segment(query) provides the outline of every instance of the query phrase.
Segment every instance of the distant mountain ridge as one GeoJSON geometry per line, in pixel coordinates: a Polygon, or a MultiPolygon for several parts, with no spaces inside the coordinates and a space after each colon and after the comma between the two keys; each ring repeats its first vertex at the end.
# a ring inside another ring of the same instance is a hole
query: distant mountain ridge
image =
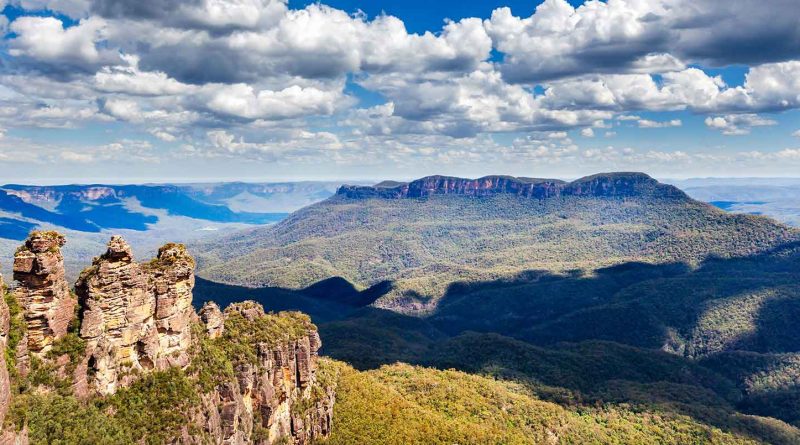
{"type": "Polygon", "coordinates": [[[4,228],[0,238],[22,240],[33,227],[63,229],[87,233],[98,233],[104,230],[117,230],[148,231],[166,216],[171,216],[223,224],[269,224],[279,221],[291,211],[333,195],[338,184],[325,182],[269,183],[252,183],[235,182],[199,184],[147,184],[125,185],[93,184],[54,185],[50,186],[10,184],[0,186],[0,227],[4,228]]]}
{"type": "Polygon", "coordinates": [[[635,172],[621,172],[617,173],[602,173],[581,178],[571,182],[554,179],[535,178],[492,175],[474,179],[438,175],[430,176],[406,183],[391,181],[384,181],[373,186],[360,186],[344,185],[337,190],[337,195],[341,195],[354,199],[372,198],[377,197],[390,199],[411,198],[421,198],[435,195],[452,194],[470,196],[488,196],[498,194],[511,194],[524,197],[543,199],[561,196],[632,196],[640,194],[655,193],[663,197],[686,198],[685,193],[673,186],[660,183],[647,174],[635,172]]]}
{"type": "Polygon", "coordinates": [[[274,226],[249,229],[205,242],[197,247],[202,277],[228,284],[304,288],[320,280],[339,275],[362,289],[387,280],[394,287],[375,304],[409,314],[432,311],[452,284],[536,277],[542,271],[569,273],[573,270],[589,271],[626,262],[666,263],[671,262],[697,263],[711,256],[729,257],[756,254],[798,238],[800,233],[766,218],[747,215],[731,215],[708,204],[696,201],[674,186],[661,183],[643,173],[600,173],[570,182],[560,180],[490,176],[478,179],[432,176],[405,183],[383,182],[373,186],[341,186],[335,196],[296,212],[274,226]]]}

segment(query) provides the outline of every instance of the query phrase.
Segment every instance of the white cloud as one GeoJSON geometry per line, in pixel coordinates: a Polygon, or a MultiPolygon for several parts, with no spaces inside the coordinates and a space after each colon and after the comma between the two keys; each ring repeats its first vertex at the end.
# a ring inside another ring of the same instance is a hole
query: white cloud
{"type": "Polygon", "coordinates": [[[675,119],[667,121],[660,122],[646,119],[641,119],[637,121],[638,128],[659,128],[674,127],[678,127],[682,126],[682,121],[679,119],[675,119]]]}
{"type": "Polygon", "coordinates": [[[46,10],[64,13],[66,15],[75,18],[83,18],[90,8],[90,0],[12,0],[8,2],[27,10],[34,10],[41,11],[46,10]]]}
{"type": "Polygon", "coordinates": [[[735,2],[720,2],[712,0],[619,0],[605,2],[590,0],[575,9],[564,0],[547,0],[538,6],[532,16],[524,18],[513,16],[509,8],[497,8],[484,24],[498,51],[505,53],[507,61],[503,66],[503,74],[512,82],[535,83],[557,78],[589,73],[668,72],[682,70],[685,61],[701,62],[710,60],[718,64],[775,62],[800,57],[800,35],[797,31],[797,20],[782,13],[796,6],[791,0],[778,0],[767,9],[759,0],[743,0],[735,2]],[[763,33],[764,26],[770,26],[769,36],[763,33]]]}
{"type": "Polygon", "coordinates": [[[776,121],[771,119],[765,118],[755,114],[744,114],[734,115],[729,115],[708,117],[704,120],[707,127],[721,131],[724,135],[742,135],[749,134],[752,127],[769,126],[777,125],[776,121]]]}
{"type": "Polygon", "coordinates": [[[154,96],[183,94],[192,91],[192,86],[181,83],[169,77],[163,72],[141,72],[138,67],[138,58],[134,56],[124,57],[129,65],[108,66],[104,67],[94,75],[94,84],[99,91],[107,93],[122,93],[136,95],[154,96]]]}
{"type": "MultiPolygon", "coordinates": [[[[19,17],[8,26],[12,32],[0,76],[0,127],[76,128],[116,120],[152,143],[173,149],[179,140],[186,152],[273,159],[309,159],[320,155],[314,144],[339,148],[324,151],[334,162],[403,161],[413,156],[443,162],[491,158],[503,145],[491,143],[490,133],[528,133],[521,156],[537,153],[611,162],[630,158],[623,148],[575,150],[566,132],[578,131],[585,137],[611,137],[630,128],[629,121],[642,128],[677,127],[684,122],[657,114],[662,111],[688,110],[705,118],[706,125],[727,134],[746,134],[752,127],[777,124],[766,114],[800,107],[800,41],[796,17],[779,11],[792,7],[792,0],[778,0],[767,9],[757,0],[718,3],[711,0],[589,0],[576,9],[563,0],[545,0],[531,17],[515,17],[507,7],[495,10],[488,19],[468,18],[423,33],[409,33],[403,20],[385,14],[371,19],[316,3],[297,10],[280,0],[15,0],[11,3],[29,10],[53,10],[79,20],[69,26],[45,12],[19,17]],[[733,62],[749,66],[743,85],[732,86],[703,70],[705,66],[725,66],[733,62]],[[359,107],[359,87],[367,90],[368,107],[359,107]]],[[[639,151],[640,161],[666,158],[639,151]]]]}
{"type": "Polygon", "coordinates": [[[285,119],[314,114],[331,114],[335,110],[337,102],[342,100],[343,96],[341,90],[327,91],[312,87],[302,87],[294,85],[278,91],[266,90],[256,91],[252,86],[245,84],[236,84],[227,86],[215,87],[210,95],[207,105],[210,110],[227,115],[250,119],[285,119]]]}
{"type": "Polygon", "coordinates": [[[52,17],[32,17],[26,16],[17,19],[11,23],[10,30],[17,35],[9,43],[9,54],[17,58],[24,57],[30,59],[34,62],[45,64],[48,70],[59,72],[64,72],[65,68],[79,69],[88,71],[99,68],[104,64],[115,62],[118,58],[114,51],[98,48],[98,43],[103,40],[106,33],[106,23],[104,19],[92,17],[82,20],[78,25],[64,29],[61,21],[52,17]]]}

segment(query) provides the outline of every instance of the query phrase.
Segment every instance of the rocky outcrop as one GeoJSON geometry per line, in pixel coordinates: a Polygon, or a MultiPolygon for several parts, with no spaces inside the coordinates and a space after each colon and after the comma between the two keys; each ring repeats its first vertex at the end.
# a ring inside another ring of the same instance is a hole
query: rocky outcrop
{"type": "Polygon", "coordinates": [[[5,291],[5,287],[2,276],[0,276],[0,432],[2,432],[3,422],[9,406],[11,394],[10,381],[5,355],[5,351],[7,346],[10,326],[10,313],[4,297],[5,291]]]}
{"type": "MultiPolygon", "coordinates": [[[[311,443],[313,439],[326,436],[330,432],[334,399],[333,387],[320,384],[317,377],[318,351],[321,345],[317,330],[310,322],[305,322],[298,333],[278,341],[257,343],[254,360],[235,366],[235,378],[203,397],[205,410],[203,423],[206,431],[216,443],[235,445],[252,443],[263,444],[287,443],[302,445],[311,443]]],[[[261,305],[253,302],[244,302],[231,305],[226,310],[223,317],[228,321],[233,317],[251,331],[258,330],[261,323],[269,323],[261,305]]]]}
{"type": "Polygon", "coordinates": [[[76,300],[70,293],[65,277],[63,258],[60,251],[65,242],[64,237],[56,232],[38,232],[32,232],[26,241],[17,251],[14,258],[13,277],[19,284],[13,293],[24,309],[24,315],[27,326],[26,347],[30,353],[43,358],[57,339],[66,335],[70,322],[73,318],[76,300]]]}
{"type": "Polygon", "coordinates": [[[206,332],[209,338],[217,338],[222,335],[224,328],[224,319],[223,314],[218,305],[214,302],[206,302],[199,312],[199,315],[206,328],[206,332]]]}
{"type": "Polygon", "coordinates": [[[91,377],[89,387],[100,394],[114,393],[119,386],[129,384],[134,377],[132,371],[146,371],[188,365],[191,342],[190,324],[194,315],[191,305],[194,261],[182,245],[170,244],[161,248],[156,259],[142,266],[133,260],[130,247],[121,237],[115,236],[110,240],[106,253],[96,259],[91,267],[83,271],[76,284],[82,313],[80,336],[88,343],[85,364],[91,377]]]}
{"type": "MultiPolygon", "coordinates": [[[[60,250],[64,238],[55,233],[34,233],[16,255],[14,271],[19,284],[15,292],[21,303],[28,330],[15,350],[20,379],[25,379],[28,369],[53,373],[53,381],[72,384],[74,395],[85,399],[112,394],[152,371],[183,368],[183,378],[190,380],[201,402],[185,406],[185,428],[175,442],[190,444],[282,444],[305,445],[330,433],[334,395],[333,382],[321,383],[317,372],[320,341],[317,330],[308,317],[299,313],[265,314],[261,306],[251,301],[232,305],[223,313],[215,303],[207,303],[197,315],[191,305],[195,263],[182,244],[168,244],[159,249],[156,258],[144,264],[135,262],[129,245],[119,236],[112,237],[104,254],[94,260],[92,265],[81,273],[75,287],[79,309],[80,331],[67,332],[71,318],[58,311],[71,311],[76,302],[64,288],[60,250]],[[65,352],[53,358],[54,342],[63,337],[65,352]],[[202,355],[209,347],[215,356],[202,355]],[[215,357],[217,361],[204,362],[204,357],[215,357]],[[36,353],[42,361],[29,360],[36,353]]],[[[4,353],[0,353],[0,430],[7,413],[12,387],[4,353]]],[[[27,429],[24,423],[0,432],[0,445],[27,444],[27,429]]],[[[9,337],[10,315],[5,299],[0,299],[0,352],[5,350],[9,337]]],[[[56,389],[49,384],[25,380],[24,391],[47,393],[56,389]]]]}
{"type": "Polygon", "coordinates": [[[11,380],[5,353],[9,340],[11,318],[9,308],[5,300],[6,287],[2,277],[0,274],[0,445],[28,445],[28,440],[27,429],[23,427],[22,431],[18,432],[13,429],[4,429],[4,421],[11,403],[11,380]]]}
{"type": "Polygon", "coordinates": [[[687,196],[675,187],[663,184],[643,173],[612,173],[595,175],[568,182],[555,179],[519,178],[507,176],[488,176],[477,179],[471,179],[443,176],[430,176],[407,183],[384,182],[371,187],[345,185],[339,188],[337,195],[353,199],[382,198],[386,199],[421,198],[437,195],[488,196],[500,194],[509,194],[539,200],[563,196],[629,197],[653,193],[660,197],[678,198],[687,196]]]}

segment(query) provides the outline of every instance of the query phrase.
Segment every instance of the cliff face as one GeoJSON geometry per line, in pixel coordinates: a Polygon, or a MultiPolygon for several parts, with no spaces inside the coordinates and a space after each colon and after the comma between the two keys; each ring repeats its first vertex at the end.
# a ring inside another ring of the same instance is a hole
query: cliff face
{"type": "Polygon", "coordinates": [[[171,366],[186,366],[189,362],[188,350],[191,344],[190,324],[194,313],[191,306],[194,262],[182,246],[168,245],[160,249],[157,258],[144,266],[133,261],[130,246],[120,237],[112,237],[105,254],[96,259],[93,265],[82,273],[76,285],[82,311],[82,321],[80,335],[87,343],[85,363],[93,377],[89,383],[91,388],[101,394],[113,394],[120,385],[128,385],[134,377],[133,371],[163,370],[171,366]]]}
{"type": "Polygon", "coordinates": [[[24,309],[27,327],[26,341],[28,352],[41,358],[49,351],[56,340],[66,335],[69,324],[73,317],[76,301],[70,293],[65,277],[63,259],[60,249],[65,243],[64,237],[54,232],[33,232],[24,245],[19,248],[14,257],[13,277],[19,284],[15,291],[15,296],[24,309]]]}
{"type": "Polygon", "coordinates": [[[477,179],[470,179],[442,176],[430,176],[407,183],[382,183],[372,187],[343,185],[336,193],[352,199],[381,198],[389,199],[412,198],[422,198],[434,195],[488,196],[500,194],[510,194],[533,199],[545,199],[563,196],[627,197],[653,193],[661,197],[686,197],[678,188],[662,184],[645,174],[639,173],[614,173],[595,175],[579,179],[570,183],[555,179],[518,178],[506,176],[488,176],[477,179]]]}
{"type": "Polygon", "coordinates": [[[5,355],[5,351],[7,346],[10,324],[10,318],[9,309],[5,301],[4,295],[5,291],[5,287],[2,276],[0,276],[0,434],[2,431],[2,427],[9,405],[11,393],[10,392],[10,382],[5,355]]]}
{"type": "MultiPolygon", "coordinates": [[[[56,233],[34,233],[16,255],[14,273],[19,283],[14,294],[21,304],[27,332],[13,352],[20,370],[12,382],[5,361],[11,317],[4,298],[0,304],[0,427],[12,403],[26,403],[26,397],[11,397],[12,392],[66,395],[91,400],[98,395],[108,402],[124,386],[136,391],[134,382],[155,371],[178,371],[192,386],[193,401],[175,400],[176,410],[184,417],[170,442],[190,444],[305,444],[330,432],[334,393],[330,382],[322,384],[317,375],[320,340],[315,326],[300,313],[265,314],[262,307],[252,302],[233,305],[223,313],[215,303],[207,303],[197,315],[191,305],[195,263],[183,245],[168,244],[159,249],[157,257],[146,263],[135,262],[129,245],[119,236],[112,237],[104,254],[96,258],[76,282],[77,303],[65,286],[59,249],[65,239],[56,233]],[[80,330],[69,330],[72,321],[79,322],[80,330]],[[79,304],[78,321],[73,318],[75,303],[79,304]],[[51,378],[40,378],[47,371],[51,378]]],[[[0,444],[26,443],[28,421],[12,421],[19,424],[0,435],[0,444]]]]}
{"type": "MultiPolygon", "coordinates": [[[[234,377],[203,397],[204,411],[199,421],[215,442],[234,445],[251,443],[264,444],[289,443],[302,445],[329,434],[331,425],[334,397],[333,388],[322,384],[317,378],[318,352],[321,345],[317,331],[308,321],[279,342],[256,342],[253,357],[235,366],[234,377]]],[[[275,316],[265,314],[261,306],[253,302],[244,302],[231,305],[224,313],[225,323],[235,327],[236,333],[223,334],[212,317],[206,323],[209,332],[213,331],[222,336],[257,333],[271,323],[270,318],[275,316]]]]}

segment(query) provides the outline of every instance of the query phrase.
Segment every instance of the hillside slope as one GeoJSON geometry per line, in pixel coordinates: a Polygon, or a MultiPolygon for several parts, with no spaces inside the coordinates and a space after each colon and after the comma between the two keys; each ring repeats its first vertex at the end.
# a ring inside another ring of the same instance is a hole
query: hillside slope
{"type": "Polygon", "coordinates": [[[662,184],[642,173],[615,173],[590,176],[568,183],[556,180],[495,176],[473,180],[435,176],[407,183],[384,183],[373,187],[344,186],[331,198],[298,211],[278,224],[235,233],[198,246],[201,276],[216,281],[241,285],[301,288],[328,277],[340,276],[363,288],[388,279],[394,288],[375,305],[407,313],[431,313],[454,283],[536,280],[543,272],[567,275],[632,261],[652,263],[686,262],[693,265],[710,256],[731,257],[757,254],[797,238],[799,233],[768,219],[747,215],[733,215],[691,199],[675,187],[662,184]]]}

